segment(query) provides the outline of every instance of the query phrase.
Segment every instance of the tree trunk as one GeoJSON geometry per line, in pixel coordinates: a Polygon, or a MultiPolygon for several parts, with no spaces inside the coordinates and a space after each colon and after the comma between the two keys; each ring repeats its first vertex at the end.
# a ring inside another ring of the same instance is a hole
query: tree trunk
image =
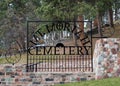
{"type": "Polygon", "coordinates": [[[96,27],[98,27],[98,18],[95,18],[93,24],[93,28],[96,27]]]}
{"type": "Polygon", "coordinates": [[[115,20],[119,19],[118,18],[117,13],[117,7],[115,10],[115,20]]]}
{"type": "Polygon", "coordinates": [[[97,17],[98,21],[98,33],[100,37],[102,37],[101,24],[102,24],[101,20],[101,16],[99,12],[97,17]]]}
{"type": "Polygon", "coordinates": [[[118,10],[120,9],[117,6],[119,5],[119,2],[117,0],[115,4],[115,20],[117,20],[118,19],[118,10]],[[117,2],[118,2],[118,3],[117,2]]]}
{"type": "Polygon", "coordinates": [[[84,22],[83,23],[84,19],[83,15],[79,15],[81,16],[78,16],[78,21],[82,21],[79,23],[80,28],[79,26],[80,31],[83,31],[83,32],[80,36],[80,38],[84,38],[84,22]]]}
{"type": "Polygon", "coordinates": [[[112,28],[113,26],[113,12],[111,7],[109,10],[109,22],[111,26],[112,28]]]}

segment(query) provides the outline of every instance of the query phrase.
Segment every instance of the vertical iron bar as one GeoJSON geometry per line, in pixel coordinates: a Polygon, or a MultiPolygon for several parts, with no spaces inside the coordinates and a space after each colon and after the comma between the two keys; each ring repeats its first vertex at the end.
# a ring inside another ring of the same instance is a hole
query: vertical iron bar
{"type": "Polygon", "coordinates": [[[36,62],[36,66],[35,69],[36,67],[35,72],[37,72],[37,64],[36,62]]]}
{"type": "Polygon", "coordinates": [[[45,73],[46,71],[46,60],[47,56],[45,54],[44,59],[44,69],[43,67],[45,73]]]}
{"type": "Polygon", "coordinates": [[[82,60],[82,65],[83,71],[81,72],[84,72],[84,54],[82,60]]]}
{"type": "Polygon", "coordinates": [[[72,72],[72,67],[73,63],[72,62],[73,58],[73,54],[72,57],[70,54],[71,66],[71,70],[72,72]]]}
{"type": "Polygon", "coordinates": [[[51,73],[52,69],[52,55],[50,57],[51,59],[50,64],[51,64],[50,71],[51,73]]]}
{"type": "Polygon", "coordinates": [[[30,69],[31,71],[32,60],[32,56],[30,56],[29,60],[30,58],[30,69]]]}
{"type": "MultiPolygon", "coordinates": [[[[70,71],[70,55],[68,55],[68,71],[70,71]]],[[[69,47],[69,50],[71,49],[70,45],[69,47]]],[[[68,51],[70,52],[72,51],[70,51],[68,51]]]]}
{"type": "Polygon", "coordinates": [[[55,66],[56,64],[55,70],[57,73],[57,59],[55,55],[55,66]]]}
{"type": "Polygon", "coordinates": [[[60,70],[60,65],[61,67],[60,62],[60,55],[58,55],[59,59],[59,72],[60,70]]]}
{"type": "Polygon", "coordinates": [[[85,70],[86,72],[88,68],[87,63],[88,59],[88,55],[86,55],[86,59],[85,64],[86,62],[85,67],[86,65],[86,70],[85,70]]]}
{"type": "Polygon", "coordinates": [[[65,56],[65,73],[66,71],[66,54],[65,56]]]}
{"type": "Polygon", "coordinates": [[[34,55],[33,57],[32,61],[33,59],[32,65],[32,69],[34,72],[34,55]]]}
{"type": "Polygon", "coordinates": [[[49,70],[48,65],[49,61],[48,63],[49,55],[47,55],[47,65],[46,63],[47,67],[47,73],[49,70]]]}
{"type": "Polygon", "coordinates": [[[43,59],[43,55],[41,55],[42,57],[41,56],[42,60],[41,66],[42,64],[41,70],[43,73],[43,62],[44,64],[43,59]]]}
{"type": "MultiPolygon", "coordinates": [[[[37,55],[34,57],[34,64],[36,64],[35,66],[35,70],[37,73],[37,65],[38,61],[37,63],[38,57],[37,55]]],[[[36,54],[39,54],[38,53],[38,47],[36,47],[36,54]]]]}
{"type": "Polygon", "coordinates": [[[88,69],[88,61],[89,55],[87,55],[86,58],[86,72],[88,69]]]}
{"type": "Polygon", "coordinates": [[[82,56],[80,60],[80,70],[83,71],[82,63],[83,59],[83,55],[80,56],[82,56]]]}
{"type": "Polygon", "coordinates": [[[52,58],[51,63],[52,67],[51,65],[52,69],[51,71],[52,73],[54,69],[53,65],[53,61],[54,55],[52,55],[51,60],[52,58]]]}
{"type": "Polygon", "coordinates": [[[79,56],[81,55],[77,56],[77,71],[79,71],[79,56]]]}
{"type": "Polygon", "coordinates": [[[73,62],[72,60],[73,64],[73,68],[72,66],[73,71],[75,71],[75,63],[74,65],[75,61],[75,56],[73,56],[73,62]]]}
{"type": "Polygon", "coordinates": [[[40,65],[41,64],[40,55],[38,59],[39,61],[38,60],[39,64],[38,63],[39,67],[38,66],[39,70],[38,70],[39,72],[41,68],[40,65]]]}
{"type": "Polygon", "coordinates": [[[56,73],[56,56],[54,54],[54,70],[56,73]]]}
{"type": "Polygon", "coordinates": [[[47,67],[48,71],[49,73],[49,54],[48,57],[48,64],[47,62],[48,66],[47,64],[48,68],[47,67]]]}
{"type": "Polygon", "coordinates": [[[68,69],[69,72],[69,54],[67,57],[68,69]]]}
{"type": "Polygon", "coordinates": [[[59,59],[57,55],[56,54],[57,60],[57,71],[59,71],[59,59]]]}
{"type": "Polygon", "coordinates": [[[53,66],[51,66],[52,68],[51,72],[53,72],[54,69],[53,62],[54,55],[52,55],[51,65],[53,66]]]}
{"type": "Polygon", "coordinates": [[[86,65],[87,61],[86,63],[87,57],[87,55],[83,55],[86,56],[84,58],[84,62],[85,70],[83,71],[86,71],[86,65]]]}
{"type": "Polygon", "coordinates": [[[79,55],[79,62],[78,60],[79,64],[79,71],[81,71],[81,65],[82,55],[79,55]]]}
{"type": "Polygon", "coordinates": [[[28,65],[29,63],[29,59],[28,54],[28,50],[29,42],[28,44],[29,40],[28,36],[29,32],[29,28],[28,30],[29,25],[29,21],[27,21],[27,59],[26,72],[28,72],[30,70],[28,66],[30,65],[28,65]]]}
{"type": "Polygon", "coordinates": [[[63,55],[59,55],[61,56],[61,58],[62,70],[61,70],[63,73],[63,55]]]}
{"type": "Polygon", "coordinates": [[[93,49],[92,45],[93,47],[92,40],[92,21],[90,21],[91,25],[90,23],[91,27],[91,68],[93,73],[93,50],[92,47],[93,49]]]}
{"type": "Polygon", "coordinates": [[[88,72],[90,67],[89,64],[89,60],[91,55],[88,55],[87,66],[87,70],[88,72]]]}
{"type": "Polygon", "coordinates": [[[76,60],[76,56],[74,56],[74,72],[76,69],[76,65],[75,67],[76,60]]]}
{"type": "Polygon", "coordinates": [[[60,52],[62,64],[62,72],[64,72],[64,56],[62,52],[61,54],[61,50],[62,50],[63,53],[63,50],[64,47],[61,48],[60,52]]]}

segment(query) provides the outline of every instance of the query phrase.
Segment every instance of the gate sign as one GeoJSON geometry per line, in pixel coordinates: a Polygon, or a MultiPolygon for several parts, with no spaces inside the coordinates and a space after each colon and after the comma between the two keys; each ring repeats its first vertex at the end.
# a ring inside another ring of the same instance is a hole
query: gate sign
{"type": "Polygon", "coordinates": [[[30,49],[28,50],[29,54],[34,55],[89,55],[90,53],[89,49],[92,47],[88,46],[83,46],[85,47],[79,46],[65,46],[61,48],[62,47],[52,46],[35,46],[34,50],[35,48],[34,52],[35,50],[35,54],[32,50],[34,49],[30,49]],[[83,51],[84,50],[86,51],[83,51]]]}
{"type": "MultiPolygon", "coordinates": [[[[65,64],[65,61],[69,63],[69,61],[70,59],[69,56],[72,56],[71,61],[74,55],[74,57],[75,61],[81,59],[82,57],[80,56],[88,56],[89,59],[90,57],[91,59],[92,51],[92,34],[87,35],[84,31],[85,28],[91,28],[92,24],[91,21],[28,21],[27,26],[27,67],[30,71],[31,69],[31,64],[32,66],[32,70],[34,70],[34,66],[37,71],[38,67],[37,64],[48,64],[52,62],[52,64],[56,65],[56,63],[55,63],[59,57],[59,63],[63,62],[61,63],[65,64]],[[81,28],[80,24],[83,23],[85,24],[84,28],[81,28]],[[56,57],[54,58],[53,57],[54,55],[56,57]],[[65,60],[61,59],[64,58],[65,60]],[[31,60],[32,58],[32,62],[31,60]],[[51,59],[51,61],[49,60],[51,59]],[[54,60],[53,62],[53,58],[54,60]],[[46,57],[47,56],[49,57],[46,57]]],[[[46,68],[42,68],[40,69],[45,69],[51,67],[48,65],[44,67],[46,68]]],[[[57,69],[57,67],[53,67],[53,69],[57,69]]],[[[88,58],[87,57],[85,58],[86,59],[88,58]]],[[[65,67],[66,69],[67,67],[67,66],[65,67]]],[[[60,69],[64,69],[64,67],[63,68],[60,69]]],[[[58,68],[59,70],[59,67],[58,68]]],[[[68,68],[69,70],[69,67],[68,68]]]]}

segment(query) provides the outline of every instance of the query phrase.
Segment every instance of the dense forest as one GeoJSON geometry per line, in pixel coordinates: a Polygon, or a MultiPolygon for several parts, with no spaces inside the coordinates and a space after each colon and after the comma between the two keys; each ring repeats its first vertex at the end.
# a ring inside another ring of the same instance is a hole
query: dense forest
{"type": "Polygon", "coordinates": [[[86,19],[89,20],[94,21],[92,22],[97,23],[98,28],[101,28],[101,23],[102,25],[103,21],[102,17],[105,16],[106,13],[108,17],[108,21],[111,26],[113,26],[113,21],[119,19],[118,13],[120,6],[120,0],[0,0],[0,55],[2,55],[11,45],[15,45],[16,42],[18,46],[19,44],[20,49],[25,50],[26,50],[26,24],[27,20],[78,20],[82,21],[86,19]],[[97,18],[97,22],[96,20],[97,18]]]}

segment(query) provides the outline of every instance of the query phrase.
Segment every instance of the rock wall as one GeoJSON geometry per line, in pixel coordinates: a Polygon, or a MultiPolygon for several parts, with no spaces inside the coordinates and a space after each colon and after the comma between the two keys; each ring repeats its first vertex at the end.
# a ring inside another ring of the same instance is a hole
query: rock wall
{"type": "Polygon", "coordinates": [[[94,51],[93,60],[93,68],[95,73],[95,77],[96,79],[100,79],[114,77],[119,77],[120,75],[120,53],[119,55],[120,51],[120,39],[118,38],[103,38],[105,39],[101,39],[97,41],[96,42],[94,51]]]}
{"type": "Polygon", "coordinates": [[[50,86],[56,84],[62,84],[72,82],[77,82],[89,80],[93,80],[95,79],[94,76],[95,74],[94,73],[90,73],[76,72],[66,73],[68,72],[64,73],[66,72],[62,73],[61,71],[61,73],[57,72],[58,73],[53,72],[49,73],[51,72],[26,72],[26,70],[25,65],[13,65],[15,66],[8,64],[4,65],[0,65],[0,86],[50,86]]]}

